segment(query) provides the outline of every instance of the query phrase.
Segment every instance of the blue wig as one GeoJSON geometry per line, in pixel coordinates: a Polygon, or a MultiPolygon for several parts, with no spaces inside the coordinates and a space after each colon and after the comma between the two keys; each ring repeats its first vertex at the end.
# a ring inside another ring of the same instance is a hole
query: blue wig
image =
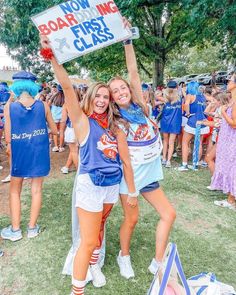
{"type": "Polygon", "coordinates": [[[191,81],[191,82],[187,84],[187,87],[186,94],[195,95],[199,94],[199,89],[198,91],[199,87],[199,83],[195,81],[191,81]]]}
{"type": "Polygon", "coordinates": [[[14,83],[10,86],[10,90],[14,93],[17,98],[24,92],[30,93],[29,94],[30,96],[35,97],[38,93],[40,89],[40,86],[35,83],[34,81],[25,79],[26,80],[18,80],[14,81],[14,83]]]}

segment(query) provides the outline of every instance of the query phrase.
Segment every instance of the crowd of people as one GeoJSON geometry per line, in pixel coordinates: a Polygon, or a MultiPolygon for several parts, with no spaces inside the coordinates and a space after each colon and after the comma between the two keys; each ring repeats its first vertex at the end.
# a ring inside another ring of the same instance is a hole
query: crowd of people
{"type": "MultiPolygon", "coordinates": [[[[73,164],[77,171],[73,193],[72,210],[76,225],[73,232],[73,244],[66,261],[65,273],[72,274],[72,295],[83,295],[88,276],[96,288],[106,285],[106,279],[101,269],[104,259],[105,247],[104,243],[105,225],[114,205],[120,197],[124,215],[120,230],[120,248],[117,258],[121,276],[127,279],[135,277],[130,254],[130,250],[133,232],[138,221],[139,210],[138,199],[139,194],[155,209],[160,218],[156,228],[156,246],[154,256],[148,268],[154,275],[160,267],[171,229],[176,217],[176,212],[158,182],[163,179],[163,168],[170,169],[173,165],[173,157],[182,156],[181,166],[174,168],[181,173],[190,169],[193,173],[201,167],[210,169],[212,179],[208,189],[219,190],[228,195],[228,200],[214,202],[217,205],[235,210],[236,184],[236,73],[229,82],[227,92],[217,87],[206,88],[194,81],[187,84],[178,85],[175,81],[170,80],[165,87],[159,87],[153,91],[151,86],[140,81],[134,49],[131,40],[126,40],[124,46],[129,82],[119,76],[111,78],[107,84],[98,82],[89,86],[83,85],[76,86],[72,84],[66,71],[52,55],[50,61],[58,83],[45,84],[40,88],[36,82],[37,77],[29,72],[21,71],[13,76],[13,83],[10,87],[5,83],[0,84],[1,107],[0,114],[0,139],[3,135],[3,126],[7,153],[11,170],[9,177],[2,182],[10,181],[10,199],[11,225],[1,230],[1,238],[17,242],[23,237],[20,225],[21,217],[21,206],[20,197],[24,178],[31,178],[32,203],[27,232],[27,238],[33,238],[39,235],[40,227],[37,223],[41,208],[43,179],[50,172],[50,151],[62,153],[66,142],[69,146],[69,154],[67,162],[61,169],[61,173],[67,173],[73,164]],[[190,167],[188,162],[192,150],[195,150],[196,160],[190,167]],[[198,144],[193,143],[198,133],[200,138],[198,144]]],[[[43,49],[50,50],[50,44],[46,36],[40,36],[43,49]]]]}

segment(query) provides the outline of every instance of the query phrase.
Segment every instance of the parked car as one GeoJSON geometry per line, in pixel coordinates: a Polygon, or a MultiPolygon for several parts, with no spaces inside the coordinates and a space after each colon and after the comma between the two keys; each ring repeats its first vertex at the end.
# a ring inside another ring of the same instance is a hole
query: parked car
{"type": "Polygon", "coordinates": [[[187,75],[180,78],[176,78],[175,81],[180,85],[182,83],[188,83],[194,80],[195,80],[195,78],[199,75],[197,74],[190,74],[192,75],[187,75]]]}
{"type": "Polygon", "coordinates": [[[219,84],[226,84],[227,82],[228,72],[226,71],[217,71],[216,74],[217,74],[216,77],[216,83],[219,84]]]}
{"type": "Polygon", "coordinates": [[[206,77],[210,76],[210,73],[204,73],[199,75],[195,78],[197,82],[198,81],[201,85],[203,82],[206,77]]]}
{"type": "Polygon", "coordinates": [[[207,73],[206,75],[200,78],[199,78],[198,82],[204,85],[210,85],[212,80],[212,77],[210,73],[207,73]]]}

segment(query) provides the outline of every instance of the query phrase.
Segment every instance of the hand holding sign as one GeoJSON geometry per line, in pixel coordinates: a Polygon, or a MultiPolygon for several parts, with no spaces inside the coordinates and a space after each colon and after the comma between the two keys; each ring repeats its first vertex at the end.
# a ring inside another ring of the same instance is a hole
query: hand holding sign
{"type": "Polygon", "coordinates": [[[47,36],[51,43],[51,46],[55,56],[60,64],[101,48],[130,38],[132,34],[128,26],[124,27],[122,18],[117,7],[113,1],[102,2],[102,0],[76,0],[64,2],[32,18],[33,21],[41,33],[47,36]]]}

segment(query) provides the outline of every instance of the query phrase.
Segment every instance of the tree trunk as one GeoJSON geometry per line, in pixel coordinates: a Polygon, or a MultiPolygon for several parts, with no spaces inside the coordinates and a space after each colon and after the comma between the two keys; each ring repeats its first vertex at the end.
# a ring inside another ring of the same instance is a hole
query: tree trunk
{"type": "Polygon", "coordinates": [[[163,58],[155,58],[153,62],[153,88],[157,88],[156,87],[164,84],[164,77],[165,59],[163,58]]]}

